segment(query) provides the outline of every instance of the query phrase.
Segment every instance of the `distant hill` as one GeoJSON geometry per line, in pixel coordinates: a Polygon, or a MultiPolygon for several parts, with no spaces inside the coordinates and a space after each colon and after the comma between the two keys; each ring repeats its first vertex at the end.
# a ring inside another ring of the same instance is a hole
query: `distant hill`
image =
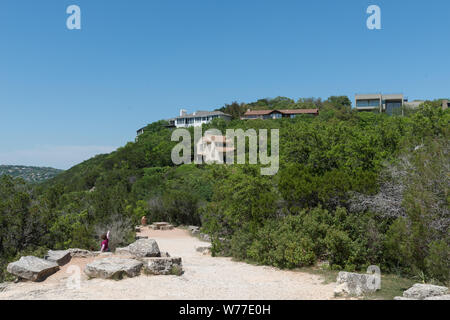
{"type": "Polygon", "coordinates": [[[0,176],[5,175],[9,175],[16,178],[19,177],[29,182],[42,182],[46,180],[50,179],[54,177],[63,171],[58,169],[46,167],[35,167],[15,165],[0,165],[0,176]]]}

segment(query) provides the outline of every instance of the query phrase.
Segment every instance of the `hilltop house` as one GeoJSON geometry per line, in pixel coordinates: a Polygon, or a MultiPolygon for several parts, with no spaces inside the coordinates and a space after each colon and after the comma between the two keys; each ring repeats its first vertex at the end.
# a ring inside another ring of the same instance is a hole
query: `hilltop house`
{"type": "Polygon", "coordinates": [[[194,126],[195,127],[203,125],[201,124],[206,124],[217,118],[221,118],[225,120],[231,120],[232,116],[224,113],[220,111],[211,111],[213,112],[205,111],[197,111],[191,114],[187,114],[187,111],[183,109],[180,110],[180,115],[174,119],[174,124],[177,128],[181,128],[194,126]]]}
{"type": "Polygon", "coordinates": [[[207,135],[199,139],[196,145],[196,161],[204,161],[208,163],[214,162],[221,163],[225,163],[227,153],[232,153],[236,149],[232,147],[227,147],[228,141],[225,136],[219,135],[207,135]]]}
{"type": "Polygon", "coordinates": [[[317,116],[319,113],[319,109],[301,109],[279,110],[252,110],[248,109],[246,113],[241,118],[241,120],[264,119],[276,119],[289,117],[287,118],[293,118],[297,116],[302,115],[308,114],[317,116]]]}
{"type": "MultiPolygon", "coordinates": [[[[213,112],[205,111],[198,111],[191,114],[187,114],[186,110],[182,109],[180,111],[180,116],[174,118],[168,119],[168,124],[164,126],[170,128],[184,128],[194,126],[201,126],[202,124],[206,124],[210,122],[216,118],[221,118],[225,120],[231,120],[232,116],[219,111],[211,111],[213,112]]],[[[137,130],[137,136],[143,134],[145,127],[144,127],[137,130]]]]}
{"type": "Polygon", "coordinates": [[[404,105],[407,101],[402,94],[391,94],[387,95],[377,94],[355,94],[355,107],[357,111],[379,111],[380,113],[385,112],[391,115],[395,113],[402,113],[404,105]]]}

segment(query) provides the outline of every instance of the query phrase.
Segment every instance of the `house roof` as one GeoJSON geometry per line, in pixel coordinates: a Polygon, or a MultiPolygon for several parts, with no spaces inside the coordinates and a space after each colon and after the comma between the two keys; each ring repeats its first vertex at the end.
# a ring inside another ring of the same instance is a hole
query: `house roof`
{"type": "Polygon", "coordinates": [[[320,110],[316,109],[284,109],[282,110],[249,110],[244,114],[245,116],[258,115],[268,115],[272,113],[276,112],[288,115],[295,114],[318,114],[320,110]]]}
{"type": "Polygon", "coordinates": [[[197,111],[197,112],[190,114],[188,114],[181,116],[176,117],[176,119],[193,118],[198,117],[202,117],[218,115],[228,116],[231,117],[231,115],[223,113],[224,112],[218,111],[211,111],[213,112],[207,111],[197,111]]]}
{"type": "Polygon", "coordinates": [[[281,113],[286,114],[317,114],[319,113],[319,109],[291,109],[289,110],[279,110],[281,113]]]}

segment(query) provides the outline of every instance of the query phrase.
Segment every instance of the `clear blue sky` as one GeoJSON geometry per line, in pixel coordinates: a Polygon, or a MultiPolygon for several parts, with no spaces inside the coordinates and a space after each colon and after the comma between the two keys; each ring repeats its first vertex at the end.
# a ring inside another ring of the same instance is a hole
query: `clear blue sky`
{"type": "Polygon", "coordinates": [[[388,93],[403,93],[410,99],[430,99],[450,96],[450,1],[446,0],[371,0],[317,0],[313,1],[257,0],[128,0],[1,0],[0,6],[0,164],[46,165],[65,169],[99,152],[108,152],[134,139],[136,129],[156,120],[177,115],[181,106],[189,110],[211,110],[233,101],[249,102],[266,97],[286,96],[296,99],[300,97],[327,97],[331,95],[347,95],[351,98],[357,93],[381,92],[388,93]],[[371,31],[366,28],[366,8],[372,4],[380,5],[382,12],[382,30],[371,31]],[[66,29],[66,8],[73,4],[80,5],[82,13],[82,30],[66,29]]]}

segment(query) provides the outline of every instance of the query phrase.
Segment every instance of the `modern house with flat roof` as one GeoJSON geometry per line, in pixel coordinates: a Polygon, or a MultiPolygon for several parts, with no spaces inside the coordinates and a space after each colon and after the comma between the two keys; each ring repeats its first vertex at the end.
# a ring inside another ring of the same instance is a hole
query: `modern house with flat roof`
{"type": "Polygon", "coordinates": [[[206,124],[217,118],[221,118],[225,120],[231,120],[232,116],[224,113],[220,111],[211,111],[213,112],[205,111],[197,111],[191,114],[187,114],[186,110],[182,109],[179,116],[174,119],[175,120],[174,125],[178,128],[189,127],[193,126],[195,127],[203,125],[201,124],[206,124]]]}
{"type": "Polygon", "coordinates": [[[384,112],[391,115],[396,114],[402,114],[403,110],[404,103],[407,102],[402,94],[389,94],[385,95],[381,94],[355,94],[355,106],[356,110],[361,111],[379,111],[380,113],[384,112]]]}
{"type": "Polygon", "coordinates": [[[246,113],[241,118],[241,120],[264,119],[276,119],[290,117],[288,118],[293,118],[297,116],[302,115],[308,114],[317,116],[319,113],[319,109],[301,109],[279,110],[252,110],[248,109],[246,113]]]}

